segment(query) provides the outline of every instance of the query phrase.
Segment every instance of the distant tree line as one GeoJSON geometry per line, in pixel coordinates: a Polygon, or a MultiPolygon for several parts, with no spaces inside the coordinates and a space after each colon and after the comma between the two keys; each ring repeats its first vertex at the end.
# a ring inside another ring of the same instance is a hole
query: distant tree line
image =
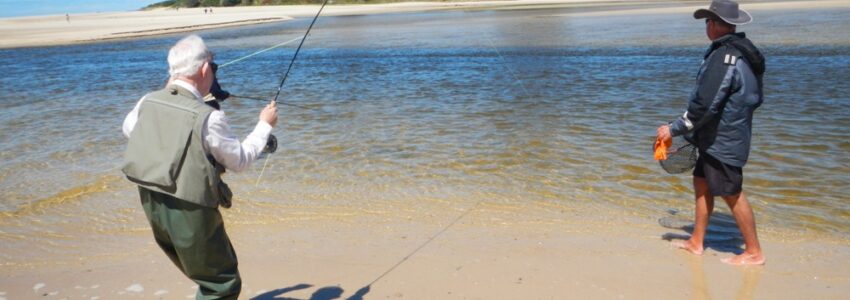
{"type": "MultiPolygon", "coordinates": [[[[152,4],[146,7],[146,9],[164,7],[170,7],[174,8],[183,7],[191,8],[196,7],[213,7],[236,6],[269,5],[283,5],[306,4],[321,4],[324,0],[169,0],[152,4]]],[[[331,2],[339,4],[363,4],[380,3],[403,2],[409,2],[412,0],[331,0],[331,2]]],[[[446,1],[444,0],[435,0],[438,1],[446,1]]]]}

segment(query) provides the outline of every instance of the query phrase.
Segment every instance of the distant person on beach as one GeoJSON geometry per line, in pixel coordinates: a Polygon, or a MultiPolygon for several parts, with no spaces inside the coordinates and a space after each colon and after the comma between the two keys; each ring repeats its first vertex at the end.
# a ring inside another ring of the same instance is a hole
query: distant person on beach
{"type": "Polygon", "coordinates": [[[684,135],[699,149],[699,157],[693,172],[693,179],[696,206],[695,213],[695,228],[689,240],[673,242],[676,246],[699,256],[703,253],[706,230],[714,205],[714,196],[720,196],[730,208],[742,234],[746,248],[744,252],[733,257],[722,259],[726,263],[736,265],[760,265],[766,262],[757,235],[753,211],[743,191],[743,168],[747,161],[750,149],[753,113],[763,102],[762,78],[765,68],[764,57],[743,32],[736,34],[736,26],[746,24],[752,21],[750,14],[738,7],[738,3],[727,0],[714,0],[707,9],[699,9],[693,13],[694,19],[705,19],[706,34],[712,42],[705,54],[696,79],[696,86],[691,94],[685,114],[669,125],[662,125],[657,130],[658,139],[669,141],[674,136],[684,135]]]}
{"type": "Polygon", "coordinates": [[[70,18],[69,14],[66,13],[66,22],[69,23],[70,23],[70,18]]]}
{"type": "Polygon", "coordinates": [[[166,88],[145,95],[125,118],[122,131],[129,139],[122,170],[130,181],[138,184],[141,203],[152,229],[155,241],[181,271],[199,285],[197,299],[236,299],[241,291],[241,279],[238,271],[236,254],[226,233],[218,206],[229,207],[232,195],[229,188],[220,180],[225,168],[237,172],[245,169],[256,160],[265,146],[271,130],[277,121],[277,109],[275,103],[268,104],[259,114],[259,120],[253,131],[242,142],[232,133],[225,114],[205,104],[202,97],[208,93],[214,80],[213,55],[199,36],[191,35],[179,41],[169,50],[168,59],[170,80],[166,88]]]}

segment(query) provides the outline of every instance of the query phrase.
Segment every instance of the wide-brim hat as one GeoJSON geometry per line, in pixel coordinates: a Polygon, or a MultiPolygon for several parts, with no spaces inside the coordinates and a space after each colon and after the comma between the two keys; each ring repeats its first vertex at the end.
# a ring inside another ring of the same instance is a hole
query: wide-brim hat
{"type": "Polygon", "coordinates": [[[750,23],[752,20],[752,16],[746,11],[739,8],[739,4],[737,2],[726,0],[713,0],[708,9],[699,9],[695,11],[693,15],[695,19],[712,18],[710,17],[718,18],[729,24],[736,25],[742,25],[750,23]]]}

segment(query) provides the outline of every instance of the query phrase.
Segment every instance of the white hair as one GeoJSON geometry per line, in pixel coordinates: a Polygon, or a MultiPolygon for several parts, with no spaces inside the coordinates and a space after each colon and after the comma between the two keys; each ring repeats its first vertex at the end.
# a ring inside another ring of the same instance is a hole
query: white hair
{"type": "Polygon", "coordinates": [[[209,51],[202,38],[196,35],[190,35],[178,41],[170,50],[168,56],[169,74],[172,79],[180,77],[189,77],[195,75],[203,64],[205,62],[212,59],[212,52],[209,51]]]}

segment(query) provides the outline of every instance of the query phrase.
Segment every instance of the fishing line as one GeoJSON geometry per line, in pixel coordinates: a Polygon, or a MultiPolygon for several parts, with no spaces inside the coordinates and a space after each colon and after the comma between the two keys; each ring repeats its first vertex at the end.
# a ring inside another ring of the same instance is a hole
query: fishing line
{"type": "MultiPolygon", "coordinates": [[[[367,287],[371,286],[390,273],[429,244],[435,239],[440,236],[458,222],[470,213],[476,210],[483,202],[482,199],[461,214],[450,223],[411,252],[367,285],[367,287]]],[[[524,83],[517,75],[507,62],[502,54],[488,36],[485,36],[491,49],[496,53],[503,64],[515,80],[521,87],[526,97],[530,95],[524,83]]]]}
{"type": "MultiPolygon", "coordinates": [[[[518,77],[516,73],[504,57],[499,49],[495,45],[493,41],[488,35],[484,35],[484,37],[487,41],[490,47],[497,55],[502,62],[502,64],[509,72],[515,81],[519,84],[523,91],[526,97],[530,97],[530,94],[527,89],[523,81],[518,77]]],[[[463,8],[464,13],[469,13],[469,7],[463,8]]]]}
{"type": "MultiPolygon", "coordinates": [[[[259,50],[247,55],[238,58],[217,66],[217,68],[221,68],[226,66],[240,62],[257,55],[291,43],[300,39],[300,37],[297,37],[290,40],[282,42],[264,49],[259,50]]],[[[267,99],[259,97],[245,96],[230,94],[229,97],[245,99],[267,101],[267,99]]],[[[291,106],[300,108],[305,109],[310,109],[306,107],[281,101],[280,100],[279,104],[291,106]]]]}
{"type": "MultiPolygon", "coordinates": [[[[278,98],[282,89],[296,59],[305,41],[317,19],[321,13],[323,9],[328,2],[328,0],[324,0],[322,5],[313,19],[310,24],[307,30],[301,40],[288,66],[286,71],[283,76],[279,85],[276,93],[272,101],[275,103],[278,103],[278,98]]],[[[255,187],[259,185],[267,165],[271,157],[271,152],[266,159],[264,163],[260,173],[255,184],[255,187]]]]}
{"type": "Polygon", "coordinates": [[[475,209],[479,205],[483,202],[479,200],[472,208],[468,209],[460,215],[440,231],[431,237],[425,242],[415,249],[410,253],[390,268],[367,285],[367,287],[375,283],[394,270],[399,266],[426,246],[449,229],[464,217],[475,209]]]}
{"type": "Polygon", "coordinates": [[[485,35],[485,39],[486,38],[492,50],[494,50],[506,68],[513,77],[515,81],[519,83],[526,97],[529,97],[530,94],[526,88],[524,83],[517,75],[504,58],[500,51],[495,46],[495,45],[490,37],[485,35]]]}
{"type": "Polygon", "coordinates": [[[222,64],[217,67],[221,68],[236,63],[257,55],[274,49],[290,43],[295,41],[299,39],[298,37],[292,39],[272,46],[255,52],[239,58],[230,61],[222,64]]]}

